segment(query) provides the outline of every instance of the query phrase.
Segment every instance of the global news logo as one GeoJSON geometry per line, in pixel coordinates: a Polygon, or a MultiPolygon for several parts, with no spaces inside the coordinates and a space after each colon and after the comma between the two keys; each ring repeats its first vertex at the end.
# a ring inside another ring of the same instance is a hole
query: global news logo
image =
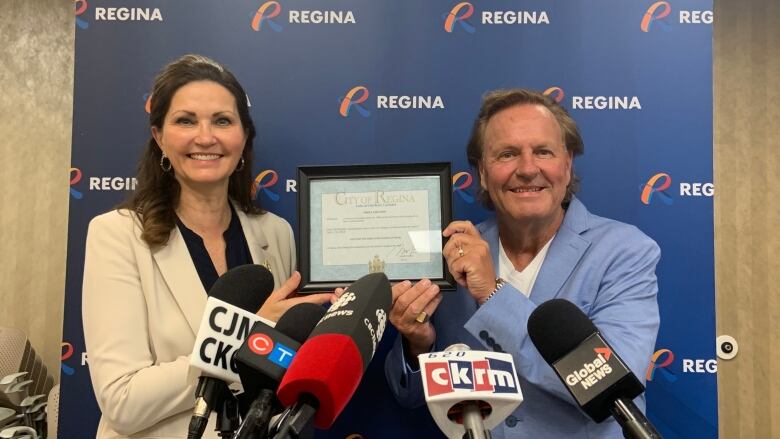
{"type": "Polygon", "coordinates": [[[518,393],[518,388],[514,376],[514,371],[512,363],[492,358],[476,361],[454,360],[427,363],[425,369],[425,377],[429,395],[433,396],[458,391],[489,391],[495,393],[518,393]]]}

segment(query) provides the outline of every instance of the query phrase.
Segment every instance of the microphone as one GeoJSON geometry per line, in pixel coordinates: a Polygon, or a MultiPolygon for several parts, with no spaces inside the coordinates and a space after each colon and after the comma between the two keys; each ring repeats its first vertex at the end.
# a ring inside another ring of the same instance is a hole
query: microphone
{"type": "Polygon", "coordinates": [[[601,422],[611,415],[619,422],[625,438],[636,439],[653,439],[662,437],[631,400],[644,392],[644,386],[606,342],[590,319],[574,303],[561,299],[553,299],[542,304],[533,311],[529,317],[527,327],[529,337],[545,361],[550,364],[583,411],[596,422],[601,422]]]}
{"type": "Polygon", "coordinates": [[[268,423],[273,411],[279,406],[274,393],[297,351],[326,312],[322,306],[311,303],[300,303],[287,310],[281,317],[273,329],[262,322],[255,323],[248,336],[235,355],[235,359],[245,392],[258,396],[253,400],[241,425],[236,432],[236,439],[246,439],[254,437],[261,431],[264,438],[268,423]]]}
{"type": "Polygon", "coordinates": [[[480,351],[472,351],[466,344],[456,344],[449,347],[443,352],[420,354],[418,357],[426,402],[432,417],[442,432],[449,438],[466,438],[473,439],[490,438],[490,430],[494,428],[513,412],[523,400],[513,360],[511,354],[480,351]]]}
{"type": "Polygon", "coordinates": [[[282,404],[291,407],[287,416],[281,423],[275,438],[296,437],[313,419],[315,427],[323,429],[329,428],[354,394],[384,332],[392,297],[389,280],[384,273],[371,273],[349,285],[337,302],[333,304],[298,351],[280,384],[277,395],[282,404]]]}
{"type": "Polygon", "coordinates": [[[219,277],[210,290],[203,316],[190,359],[190,366],[201,371],[195,394],[195,406],[188,430],[188,439],[202,438],[211,411],[227,397],[232,397],[227,382],[236,382],[240,381],[232,355],[247,335],[251,326],[260,319],[255,313],[273,291],[274,283],[273,275],[264,266],[247,264],[233,268],[219,277]]]}

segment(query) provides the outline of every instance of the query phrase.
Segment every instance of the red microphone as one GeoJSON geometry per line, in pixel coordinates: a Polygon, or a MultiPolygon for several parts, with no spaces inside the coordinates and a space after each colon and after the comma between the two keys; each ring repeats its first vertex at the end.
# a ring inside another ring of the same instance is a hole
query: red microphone
{"type": "Polygon", "coordinates": [[[277,438],[293,437],[313,419],[315,428],[325,429],[330,427],[354,394],[383,334],[392,300],[390,284],[384,273],[372,273],[361,278],[351,284],[337,302],[333,304],[312,332],[309,338],[299,349],[278,388],[277,395],[284,406],[292,406],[278,428],[277,438]]]}

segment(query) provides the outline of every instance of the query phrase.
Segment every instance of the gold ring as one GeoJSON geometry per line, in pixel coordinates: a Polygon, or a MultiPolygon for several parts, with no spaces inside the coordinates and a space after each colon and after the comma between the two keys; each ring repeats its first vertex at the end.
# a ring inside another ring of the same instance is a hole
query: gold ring
{"type": "Polygon", "coordinates": [[[458,250],[458,253],[459,257],[463,257],[465,254],[465,253],[462,246],[459,246],[457,252],[458,250]]]}
{"type": "Polygon", "coordinates": [[[421,311],[418,315],[415,320],[416,321],[419,323],[426,323],[428,320],[428,315],[425,311],[421,311]]]}

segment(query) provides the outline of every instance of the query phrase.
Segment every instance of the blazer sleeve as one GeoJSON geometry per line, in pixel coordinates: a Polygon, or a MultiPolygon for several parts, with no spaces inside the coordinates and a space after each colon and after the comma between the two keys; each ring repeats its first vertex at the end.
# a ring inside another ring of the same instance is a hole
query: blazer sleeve
{"type": "Polygon", "coordinates": [[[425,403],[423,387],[420,370],[411,370],[405,358],[402,340],[402,335],[398,334],[394,343],[393,347],[386,357],[384,366],[386,380],[395,399],[402,407],[409,408],[417,408],[425,403]]]}
{"type": "MultiPolygon", "coordinates": [[[[609,248],[608,252],[596,251],[582,261],[578,270],[589,270],[591,274],[601,272],[592,283],[572,282],[559,297],[572,301],[582,308],[585,296],[594,297],[589,309],[583,309],[605,338],[637,377],[644,383],[644,370],[653,351],[659,325],[659,315],[657,301],[658,286],[655,270],[660,257],[660,250],[656,243],[637,230],[636,233],[616,234],[610,243],[602,243],[602,248],[609,248]],[[586,291],[591,288],[598,291],[586,291]]],[[[510,285],[506,285],[476,312],[466,324],[466,330],[477,339],[481,331],[487,331],[504,350],[513,355],[519,375],[535,385],[561,399],[575,405],[575,401],[552,369],[540,355],[528,336],[527,329],[528,317],[538,305],[510,285]]],[[[639,406],[644,408],[644,399],[639,397],[639,406]]]]}
{"type": "Polygon", "coordinates": [[[129,435],[145,429],[193,407],[194,381],[187,381],[188,358],[185,354],[172,361],[158,364],[150,343],[147,300],[140,273],[141,267],[151,270],[153,262],[148,249],[140,240],[138,227],[130,215],[114,211],[92,219],[88,229],[84,267],[82,312],[85,341],[88,354],[88,365],[95,394],[104,418],[117,433],[129,435]]]}

